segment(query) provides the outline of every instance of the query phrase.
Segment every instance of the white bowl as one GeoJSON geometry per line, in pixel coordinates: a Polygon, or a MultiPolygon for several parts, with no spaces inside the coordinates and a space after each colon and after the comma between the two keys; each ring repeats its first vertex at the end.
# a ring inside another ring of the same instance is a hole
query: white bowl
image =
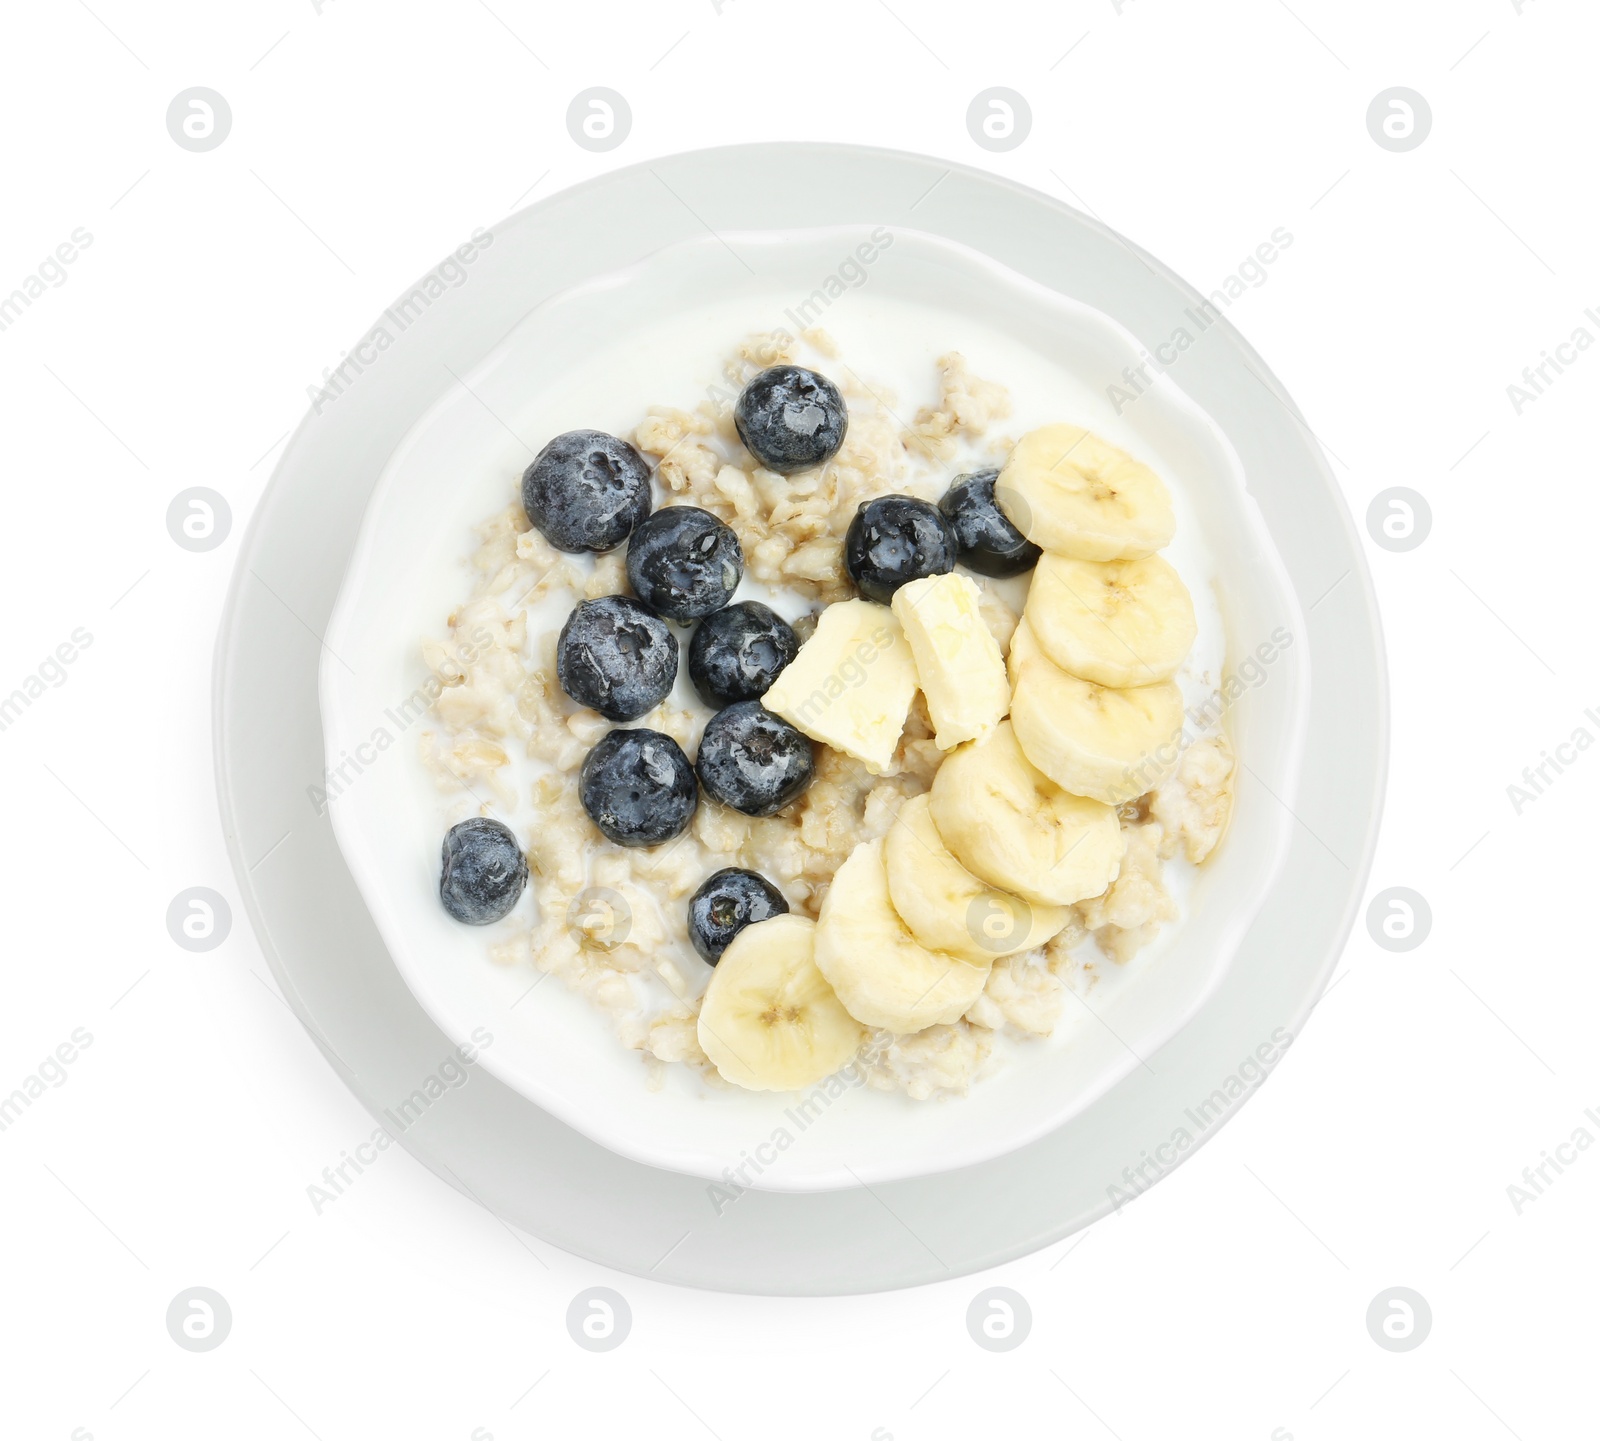
{"type": "MultiPolygon", "coordinates": [[[[350,778],[329,807],[339,846],[403,978],[444,1033],[479,1050],[479,1062],[523,1095],[599,1143],[637,1161],[714,1180],[737,1168],[760,1190],[818,1191],[937,1173],[1002,1155],[1062,1125],[1130,1073],[1191,1019],[1219,983],[1286,854],[1305,717],[1304,648],[1291,643],[1231,707],[1230,729],[1240,760],[1263,785],[1241,788],[1229,836],[1189,890],[1183,918],[1088,1004],[1072,1003],[1050,1040],[1016,1044],[962,1099],[920,1103],[872,1090],[852,1089],[828,1106],[825,1125],[801,1126],[793,1097],[710,1089],[680,1067],[659,1092],[647,1089],[645,1068],[585,1003],[531,969],[498,967],[486,958],[492,930],[457,926],[439,908],[436,888],[442,805],[401,707],[426,677],[417,645],[466,594],[461,559],[472,550],[470,527],[506,504],[531,451],[556,431],[582,425],[625,431],[649,402],[693,404],[682,387],[698,365],[710,380],[725,345],[749,330],[773,327],[865,237],[871,227],[715,236],[671,246],[629,270],[598,277],[523,316],[498,348],[415,423],[374,490],[327,633],[319,687],[329,769],[350,778]],[[618,335],[637,338],[603,414],[562,415],[545,397],[618,335]]],[[[1059,418],[1089,425],[1154,464],[1176,490],[1181,545],[1200,540],[1216,563],[1230,672],[1274,633],[1303,638],[1304,622],[1232,446],[1168,375],[1159,373],[1133,405],[1111,397],[1127,370],[1157,371],[1131,335],[1106,317],[954,243],[897,227],[863,285],[822,318],[830,329],[868,333],[886,317],[919,315],[955,349],[967,336],[1036,353],[1061,382],[1059,418]]],[[[481,306],[495,305],[493,281],[476,282],[481,306]]]]}

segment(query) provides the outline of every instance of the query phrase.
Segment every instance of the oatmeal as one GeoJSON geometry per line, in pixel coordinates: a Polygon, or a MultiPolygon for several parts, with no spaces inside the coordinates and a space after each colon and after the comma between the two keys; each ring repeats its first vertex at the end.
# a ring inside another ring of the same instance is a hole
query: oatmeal
{"type": "MultiPolygon", "coordinates": [[[[1124,692],[1079,679],[1105,618],[1049,613],[1021,579],[952,570],[954,553],[922,580],[895,573],[915,533],[961,470],[988,477],[1034,452],[995,430],[1011,414],[1008,392],[953,352],[937,359],[930,401],[910,402],[855,372],[824,333],[752,335],[727,359],[720,380],[694,408],[653,407],[627,439],[650,466],[666,525],[705,513],[695,535],[730,536],[722,559],[686,576],[674,557],[711,551],[692,536],[649,572],[639,547],[558,551],[517,500],[478,526],[469,593],[421,653],[442,686],[421,745],[455,823],[496,815],[535,818],[520,833],[534,920],[488,948],[489,961],[554,976],[606,1017],[621,1044],[640,1053],[658,1084],[667,1065],[691,1066],[711,1085],[780,1089],[799,1072],[745,1067],[731,1034],[749,1015],[784,1015],[833,1070],[836,1055],[861,1054],[868,1085],[920,1100],[966,1092],[1004,1039],[1020,1044],[1055,1031],[1068,988],[1084,994],[1103,962],[1122,966],[1178,916],[1168,868],[1202,864],[1221,840],[1231,807],[1234,758],[1221,730],[1203,731],[1166,755],[1146,734],[1171,739],[1176,688],[1168,676],[1124,692]],[[953,753],[982,754],[1066,798],[1059,824],[1092,826],[1105,870],[1042,866],[1030,881],[957,826],[917,822],[924,844],[947,843],[973,892],[929,898],[947,907],[938,951],[911,922],[934,913],[893,903],[919,867],[885,868],[883,846],[909,800],[940,814],[934,780],[953,753]],[[572,696],[642,694],[608,684],[611,670],[635,665],[641,621],[608,597],[687,626],[727,605],[736,592],[751,614],[724,628],[750,651],[718,672],[717,686],[764,686],[760,701],[719,689],[716,709],[688,684],[689,634],[682,635],[677,683],[644,695],[649,709],[601,712],[572,696]],[[728,868],[766,879],[790,918],[743,920],[713,971],[689,899],[728,868]],[[762,435],[740,405],[759,377],[802,388],[787,414],[817,412],[816,433],[762,435]],[[840,975],[867,953],[898,956],[905,975],[932,956],[940,965],[916,1005],[895,990],[903,975],[840,975]],[[579,659],[594,673],[578,683],[562,618],[583,612],[601,628],[579,659]],[[863,540],[857,512],[901,498],[915,502],[909,520],[890,509],[863,540]],[[774,666],[761,626],[790,630],[799,654],[774,666]],[[636,804],[642,775],[689,818],[636,804]],[[585,763],[618,734],[634,752],[607,768],[585,763]],[[664,763],[699,755],[699,787],[664,763]],[[787,1008],[761,1003],[762,985],[786,987],[787,1008]],[[716,1023],[703,1010],[711,978],[718,984],[716,1023]],[[805,447],[828,440],[827,459],[809,464],[805,447]],[[840,946],[841,927],[874,946],[840,946]],[[712,748],[729,756],[725,772],[708,765],[712,748]],[[964,914],[970,945],[949,919],[964,914]]],[[[1117,529],[1048,467],[1017,476],[1035,505],[1074,520],[1114,551],[1117,529]]],[[[1120,603],[1145,627],[1163,624],[1171,596],[1149,590],[1120,603]]],[[[596,463],[596,492],[639,503],[625,472],[596,463]]],[[[1158,545],[1163,518],[1153,501],[1139,523],[1158,545]]],[[[568,531],[591,518],[559,516],[568,531]]]]}

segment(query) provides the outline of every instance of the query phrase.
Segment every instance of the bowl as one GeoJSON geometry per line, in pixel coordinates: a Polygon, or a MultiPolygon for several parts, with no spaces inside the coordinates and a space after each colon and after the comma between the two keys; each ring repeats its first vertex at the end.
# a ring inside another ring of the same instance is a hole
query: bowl
{"type": "MultiPolygon", "coordinates": [[[[776,1191],[819,1191],[934,1174],[998,1157],[1064,1125],[1142,1065],[1201,1009],[1222,980],[1286,853],[1306,717],[1305,623],[1234,446],[1180,385],[1185,369],[1205,365],[1204,347],[1149,351],[1100,311],[1036,284],[977,251],[911,228],[865,225],[719,234],[672,244],[631,267],[591,277],[509,321],[503,342],[468,370],[439,357],[445,390],[397,446],[373,491],[326,633],[319,688],[329,775],[321,789],[340,849],[402,978],[439,1027],[510,1087],[600,1144],[649,1166],[776,1191]],[[786,317],[811,319],[843,337],[913,355],[946,347],[973,351],[974,370],[1012,384],[1007,358],[1038,365],[1056,418],[1086,425],[1150,462],[1172,485],[1179,518],[1178,565],[1214,571],[1218,613],[1237,690],[1226,719],[1240,762],[1260,784],[1239,788],[1229,835],[1183,896],[1183,917],[1085,998],[1072,998],[1053,1037],[1010,1045],[965,1097],[925,1103],[856,1086],[829,1102],[824,1119],[796,1109],[796,1096],[713,1089],[679,1066],[654,1090],[645,1067],[585,1002],[531,968],[492,964],[485,930],[454,924],[437,904],[441,795],[417,756],[418,692],[426,676],[418,644],[463,597],[472,526],[508,503],[530,454],[556,431],[583,425],[625,433],[650,402],[691,405],[729,343],[751,330],[787,324],[786,317]],[[861,283],[824,284],[875,230],[888,234],[861,283]],[[615,380],[576,399],[572,381],[601,358],[615,380]]],[[[499,273],[459,267],[476,306],[501,305],[499,273]]],[[[362,384],[383,386],[382,351],[374,341],[362,384]]]]}

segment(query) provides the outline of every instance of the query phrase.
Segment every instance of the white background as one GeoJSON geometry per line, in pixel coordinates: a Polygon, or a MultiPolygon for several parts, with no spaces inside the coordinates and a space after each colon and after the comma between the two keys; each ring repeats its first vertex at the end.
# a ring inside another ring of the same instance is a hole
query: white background
{"type": "Polygon", "coordinates": [[[954,4],[938,0],[693,0],[550,6],[516,0],[262,0],[246,5],[67,0],[6,9],[0,116],[8,136],[0,296],[82,226],[94,241],[0,337],[5,453],[0,694],[20,684],[78,626],[94,641],[0,738],[7,904],[0,1094],[82,1026],[94,1041],[1,1137],[0,1433],[21,1438],[496,1438],[641,1432],[663,1437],[1342,1437],[1565,1438],[1591,1433],[1600,1147],[1585,1151],[1518,1214],[1506,1188],[1581,1125],[1599,1140],[1593,849],[1600,756],[1587,753],[1518,816],[1506,788],[1600,704],[1593,638],[1596,354],[1591,351],[1518,416],[1506,388],[1600,306],[1594,186],[1596,16],[1575,0],[1260,0],[954,4]],[[238,904],[212,793],[208,703],[211,645],[239,536],[314,382],[402,288],[480,225],[607,168],[689,148],[761,138],[828,138],[903,147],[989,167],[1092,211],[1209,291],[1281,225],[1294,242],[1230,314],[1302,404],[1358,517],[1379,490],[1404,484],[1429,498],[1433,532],[1408,554],[1369,547],[1390,645],[1395,721],[1387,819],[1370,890],[1407,885],[1432,903],[1432,934],[1405,955],[1381,950],[1359,924],[1331,993],[1269,1082],[1217,1139],[1123,1214],[999,1272],[899,1294],[800,1303],[687,1292],[606,1272],[507,1231],[394,1148],[319,1217],[305,1190],[372,1126],[276,995],[238,904]],[[163,921],[173,895],[201,884],[234,901],[233,935],[208,955],[179,950],[163,921]],[[564,1328],[570,1298],[603,1283],[629,1298],[633,1333],[609,1354],[580,1351],[564,1328]],[[200,484],[229,498],[233,534],[207,555],[180,550],[164,524],[170,498],[200,484]],[[966,1305],[994,1283],[1027,1297],[1034,1329],[1022,1347],[996,1356],[968,1338],[966,1305]],[[568,137],[567,102],[592,84],[620,90],[635,117],[625,144],[597,156],[568,137]],[[971,97],[1001,84],[1029,99],[1033,132],[1010,153],[981,151],[964,125],[971,97]],[[197,1284],[228,1298],[233,1329],[220,1349],[192,1355],[167,1335],[168,1301],[197,1284]],[[233,131],[209,154],[180,149],[164,124],[172,96],[200,84],[227,96],[233,131]],[[1395,1284],[1427,1297],[1433,1329],[1419,1349],[1392,1355],[1368,1336],[1367,1303],[1395,1284]],[[1427,96],[1433,132],[1409,154],[1379,148],[1364,121],[1372,97],[1398,84],[1427,96]]]}

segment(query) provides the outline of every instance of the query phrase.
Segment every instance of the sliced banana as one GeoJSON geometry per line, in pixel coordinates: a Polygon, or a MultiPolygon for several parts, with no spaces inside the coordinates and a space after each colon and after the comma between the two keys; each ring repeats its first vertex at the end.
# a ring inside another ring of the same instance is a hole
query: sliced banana
{"type": "Polygon", "coordinates": [[[1173,772],[1180,757],[1184,716],[1181,692],[1171,680],[1128,689],[1110,689],[1068,674],[1038,651],[1038,636],[1030,623],[1020,645],[1014,636],[1011,659],[1014,679],[1011,725],[1027,759],[1062,789],[1114,806],[1154,789],[1173,772]]]}
{"type": "Polygon", "coordinates": [[[697,1028],[700,1045],[723,1078],[743,1088],[760,1091],[801,1090],[831,1075],[853,1057],[866,1039],[863,1029],[847,1012],[815,963],[816,922],[786,913],[745,927],[725,950],[703,997],[697,1028]]]}
{"type": "Polygon", "coordinates": [[[815,963],[849,1013],[864,1025],[884,1028],[895,1034],[908,1034],[959,1019],[984,990],[991,956],[980,965],[919,945],[892,905],[881,838],[860,843],[839,868],[823,900],[817,925],[815,963]]]}
{"type": "Polygon", "coordinates": [[[1065,926],[1070,915],[1066,907],[1036,904],[985,884],[959,863],[946,847],[933,820],[927,794],[907,800],[885,838],[884,852],[891,903],[914,937],[921,945],[982,964],[1043,945],[1065,926]]]}
{"type": "Polygon", "coordinates": [[[1007,654],[1008,676],[1014,689],[1022,668],[1031,659],[1045,656],[1027,619],[1026,610],[1014,629],[1007,654]]]}
{"type": "Polygon", "coordinates": [[[1198,632],[1191,597],[1177,571],[1157,554],[1134,560],[1094,562],[1047,553],[1037,562],[1024,610],[1039,646],[1056,665],[1070,674],[1108,687],[1125,688],[1150,684],[1171,678],[1188,654],[1198,632]]]}
{"type": "Polygon", "coordinates": [[[944,761],[936,774],[930,794],[931,815],[946,847],[966,869],[991,885],[1043,905],[1064,906],[1102,893],[1117,876],[1125,845],[1115,810],[1103,803],[1065,792],[1029,762],[1008,720],[985,740],[963,746],[944,761]]]}
{"type": "Polygon", "coordinates": [[[1016,444],[996,481],[995,496],[1001,510],[1026,537],[1046,550],[1074,558],[1101,561],[1141,558],[1168,545],[1175,531],[1175,520],[1167,487],[1149,467],[1089,431],[1061,423],[1031,431],[1016,444]]]}
{"type": "Polygon", "coordinates": [[[936,733],[936,745],[943,751],[988,734],[1007,712],[1011,692],[999,646],[981,612],[982,593],[969,577],[952,572],[908,582],[895,592],[890,605],[902,626],[914,658],[918,677],[936,733]]]}
{"type": "Polygon", "coordinates": [[[826,606],[813,633],[761,699],[769,712],[782,716],[807,735],[860,760],[872,774],[884,774],[891,765],[918,685],[915,664],[900,623],[889,607],[863,600],[848,600],[826,606]]]}

